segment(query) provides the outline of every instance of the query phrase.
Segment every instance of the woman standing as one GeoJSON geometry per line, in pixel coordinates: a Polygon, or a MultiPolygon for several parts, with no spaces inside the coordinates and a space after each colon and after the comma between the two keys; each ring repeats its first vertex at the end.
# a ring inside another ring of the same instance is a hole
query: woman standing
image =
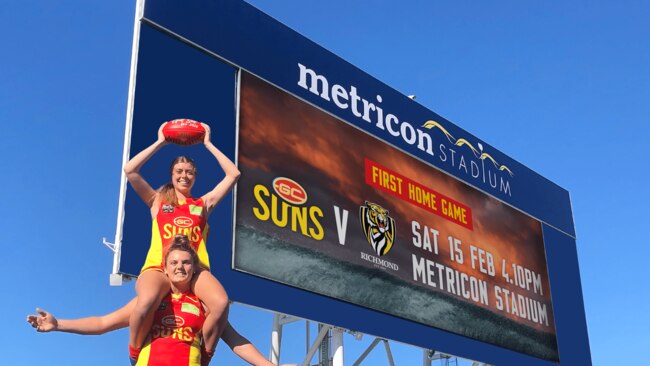
{"type": "Polygon", "coordinates": [[[214,208],[231,190],[241,175],[235,164],[213,145],[210,139],[210,126],[202,124],[206,131],[203,144],[215,158],[225,173],[225,177],[210,191],[197,199],[191,193],[197,174],[197,169],[192,159],[182,156],[175,159],[171,166],[171,181],[157,190],[153,189],[140,173],[141,167],[161,148],[167,143],[162,132],[163,124],[158,130],[158,139],[151,145],[133,157],[124,167],[127,178],[134,190],[149,207],[153,223],[151,245],[144,265],[136,283],[137,300],[129,321],[130,327],[129,354],[133,360],[137,360],[140,350],[152,324],[153,314],[162,299],[169,292],[169,282],[162,269],[164,265],[163,258],[168,247],[175,234],[183,234],[188,236],[191,244],[198,254],[200,268],[191,283],[191,289],[209,309],[209,314],[206,318],[203,327],[203,334],[207,355],[212,356],[219,337],[227,322],[228,297],[222,285],[209,271],[209,262],[206,244],[209,230],[207,218],[214,208]]]}

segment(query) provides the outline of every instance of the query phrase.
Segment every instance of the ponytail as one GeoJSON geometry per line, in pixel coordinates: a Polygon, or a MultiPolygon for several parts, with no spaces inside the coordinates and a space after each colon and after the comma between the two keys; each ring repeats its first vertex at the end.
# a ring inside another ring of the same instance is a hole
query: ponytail
{"type": "Polygon", "coordinates": [[[175,206],[177,206],[177,199],[175,191],[172,182],[168,182],[162,186],[158,189],[158,194],[160,198],[160,202],[162,203],[169,204],[175,206]]]}

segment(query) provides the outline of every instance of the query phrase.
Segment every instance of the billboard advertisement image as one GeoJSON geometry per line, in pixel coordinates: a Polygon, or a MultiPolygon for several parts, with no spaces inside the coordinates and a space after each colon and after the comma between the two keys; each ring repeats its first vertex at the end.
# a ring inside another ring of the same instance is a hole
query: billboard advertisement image
{"type": "MultiPolygon", "coordinates": [[[[236,230],[234,264],[236,269],[362,306],[546,359],[558,360],[554,321],[541,226],[540,222],[322,111],[245,72],[241,84],[238,161],[242,175],[237,188],[236,230]]],[[[444,126],[439,125],[437,133],[443,134],[444,126]]]]}

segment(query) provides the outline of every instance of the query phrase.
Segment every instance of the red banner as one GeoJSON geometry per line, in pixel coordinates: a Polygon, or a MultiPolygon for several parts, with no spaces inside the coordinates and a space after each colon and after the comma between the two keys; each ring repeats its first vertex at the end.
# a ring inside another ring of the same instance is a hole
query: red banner
{"type": "Polygon", "coordinates": [[[388,193],[414,205],[471,230],[473,230],[472,213],[471,208],[455,200],[389,169],[365,157],[365,181],[368,185],[388,193]]]}

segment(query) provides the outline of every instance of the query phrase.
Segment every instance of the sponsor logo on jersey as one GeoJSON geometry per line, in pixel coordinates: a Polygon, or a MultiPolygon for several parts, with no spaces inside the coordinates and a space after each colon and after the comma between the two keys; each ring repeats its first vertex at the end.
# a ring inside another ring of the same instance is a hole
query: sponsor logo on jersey
{"type": "Polygon", "coordinates": [[[189,206],[189,210],[191,215],[201,216],[203,209],[203,207],[202,206],[198,206],[191,204],[189,206]]]}
{"type": "Polygon", "coordinates": [[[196,305],[188,303],[182,303],[181,310],[181,312],[189,313],[198,316],[200,315],[200,311],[198,307],[196,305]]]}
{"type": "Polygon", "coordinates": [[[169,204],[164,204],[162,207],[162,212],[165,213],[173,213],[174,211],[174,206],[169,204]]]}

